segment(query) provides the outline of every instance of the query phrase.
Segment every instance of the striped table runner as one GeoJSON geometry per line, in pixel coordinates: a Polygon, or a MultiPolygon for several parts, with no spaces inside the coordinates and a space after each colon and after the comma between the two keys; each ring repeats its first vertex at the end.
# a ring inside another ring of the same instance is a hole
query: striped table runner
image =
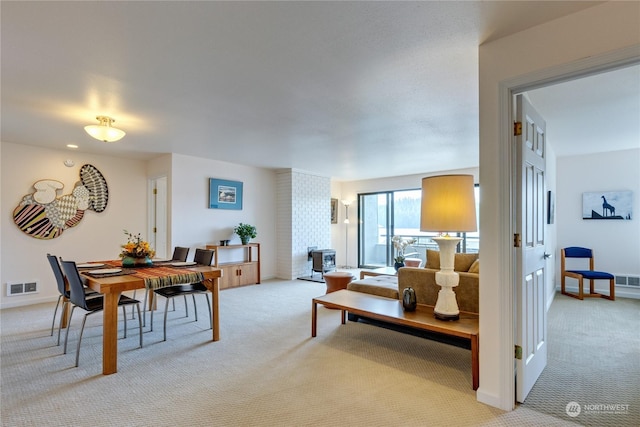
{"type": "MultiPolygon", "coordinates": [[[[204,275],[200,272],[192,271],[186,268],[163,267],[149,267],[137,269],[131,274],[143,279],[147,289],[156,289],[181,284],[197,283],[204,280],[204,275]]],[[[121,260],[111,260],[109,261],[104,261],[104,263],[114,267],[122,267],[121,260]]]]}

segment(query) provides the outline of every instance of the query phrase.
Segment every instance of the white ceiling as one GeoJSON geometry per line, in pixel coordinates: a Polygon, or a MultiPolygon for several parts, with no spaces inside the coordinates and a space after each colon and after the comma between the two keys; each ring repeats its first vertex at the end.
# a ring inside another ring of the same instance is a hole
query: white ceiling
{"type": "MultiPolygon", "coordinates": [[[[77,144],[79,151],[144,159],[171,152],[269,168],[294,168],[346,180],[410,174],[478,166],[478,45],[592,6],[601,2],[297,2],[1,2],[2,141],[64,149],[66,144],[77,144]],[[102,114],[116,118],[116,126],[128,132],[124,139],[112,144],[97,142],[84,133],[83,127],[102,114]]],[[[640,130],[640,84],[638,67],[617,71],[616,77],[595,76],[596,84],[582,80],[528,93],[548,123],[548,132],[559,156],[592,150],[620,149],[638,145],[640,130]],[[632,129],[633,142],[623,134],[632,129]]]]}

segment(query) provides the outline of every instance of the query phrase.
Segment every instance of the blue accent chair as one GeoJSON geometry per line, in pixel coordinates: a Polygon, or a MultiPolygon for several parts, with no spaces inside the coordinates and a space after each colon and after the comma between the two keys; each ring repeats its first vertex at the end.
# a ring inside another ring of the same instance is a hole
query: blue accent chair
{"type": "Polygon", "coordinates": [[[614,275],[606,272],[598,271],[594,270],[594,261],[593,252],[591,249],[579,247],[568,247],[561,250],[561,294],[583,300],[584,297],[598,297],[611,300],[615,300],[615,290],[614,275]],[[565,258],[585,258],[589,259],[589,270],[566,270],[565,265],[565,258]],[[610,288],[609,295],[602,294],[595,291],[594,284],[594,280],[609,280],[610,284],[610,288]],[[567,292],[565,288],[565,280],[567,277],[577,279],[578,281],[578,294],[567,292]],[[583,283],[584,279],[589,280],[590,284],[589,293],[585,294],[583,290],[583,283]]]}

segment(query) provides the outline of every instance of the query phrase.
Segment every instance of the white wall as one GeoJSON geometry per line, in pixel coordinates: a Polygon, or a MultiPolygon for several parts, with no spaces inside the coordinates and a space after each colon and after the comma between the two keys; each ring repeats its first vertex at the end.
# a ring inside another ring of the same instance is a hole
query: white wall
{"type": "MultiPolygon", "coordinates": [[[[257,226],[257,237],[251,241],[261,243],[261,275],[263,279],[275,277],[276,228],[275,223],[276,200],[275,171],[190,156],[172,154],[170,190],[171,232],[171,246],[186,246],[191,248],[190,258],[194,257],[195,247],[203,247],[208,244],[218,244],[220,240],[230,239],[232,244],[240,244],[240,238],[233,233],[233,228],[241,222],[257,226]],[[209,177],[243,182],[243,210],[209,209],[209,177]]],[[[232,261],[224,257],[237,256],[231,250],[220,254],[219,262],[232,261]]]]}
{"type": "MultiPolygon", "coordinates": [[[[546,238],[545,252],[551,254],[551,258],[547,259],[546,264],[546,271],[550,273],[545,278],[545,288],[547,296],[547,310],[553,301],[555,294],[558,275],[556,265],[559,261],[557,241],[558,220],[557,217],[557,170],[556,172],[557,158],[552,143],[553,137],[549,135],[549,129],[547,125],[547,137],[551,140],[547,140],[546,161],[545,180],[546,190],[552,192],[555,205],[555,212],[553,224],[546,224],[545,228],[546,238]]],[[[545,209],[549,210],[547,204],[545,209]]]]}
{"type": "MultiPolygon", "coordinates": [[[[556,209],[558,225],[558,259],[560,248],[571,246],[587,247],[594,250],[596,269],[609,272],[615,275],[627,275],[640,276],[640,222],[638,218],[640,214],[640,148],[636,149],[558,158],[558,180],[556,209]],[[582,192],[633,191],[633,216],[631,220],[609,220],[603,221],[582,219],[582,192]]],[[[618,287],[615,296],[638,295],[638,289],[618,287]]],[[[604,290],[608,293],[609,286],[607,281],[596,281],[596,288],[604,290]]],[[[567,285],[576,286],[576,281],[568,281],[567,285]]],[[[586,268],[589,264],[583,264],[581,268],[586,268]]]]}
{"type": "Polygon", "coordinates": [[[478,168],[461,169],[428,173],[357,181],[332,182],[331,189],[331,197],[339,199],[338,214],[338,223],[331,226],[331,236],[332,248],[336,249],[337,265],[357,266],[358,235],[357,216],[358,211],[357,202],[358,194],[375,192],[414,189],[420,189],[422,185],[422,178],[429,176],[449,174],[469,174],[474,176],[474,182],[478,183],[479,172],[478,168]],[[346,213],[344,205],[339,201],[350,200],[354,202],[349,208],[350,224],[344,224],[346,213]],[[348,259],[345,259],[344,253],[348,249],[348,259]],[[348,234],[348,246],[346,244],[347,232],[348,234]]]}
{"type": "Polygon", "coordinates": [[[59,294],[54,278],[45,255],[50,253],[68,260],[82,261],[112,259],[117,258],[121,250],[120,245],[127,241],[122,229],[146,235],[146,163],[141,161],[105,156],[91,155],[64,150],[53,150],[2,142],[0,148],[2,153],[1,184],[2,215],[0,220],[2,231],[0,243],[2,250],[0,277],[1,289],[0,308],[24,305],[56,300],[59,294]],[[13,221],[12,213],[24,195],[33,192],[33,184],[40,179],[53,179],[62,182],[65,186],[57,195],[69,194],[79,179],[79,168],[85,164],[93,164],[106,178],[109,191],[108,207],[101,213],[87,210],[78,226],[67,229],[56,239],[42,240],[31,237],[19,230],[13,221]],[[6,297],[6,283],[38,280],[40,291],[36,294],[6,297]],[[68,168],[62,163],[68,158],[76,162],[74,167],[68,168]]]}
{"type": "Polygon", "coordinates": [[[640,46],[640,4],[636,2],[608,2],[480,46],[479,56],[480,100],[480,185],[482,192],[480,207],[481,252],[483,257],[480,293],[480,386],[476,394],[479,401],[510,411],[514,405],[513,352],[513,323],[511,235],[511,186],[509,130],[512,126],[508,119],[507,92],[519,82],[530,83],[571,73],[585,61],[584,67],[602,60],[618,49],[640,46]],[[550,70],[546,76],[544,70],[550,70]]]}
{"type": "Polygon", "coordinates": [[[258,235],[255,241],[262,243],[261,271],[263,279],[275,277],[275,171],[182,155],[164,155],[148,162],[6,143],[1,143],[0,148],[2,165],[1,174],[1,205],[5,213],[2,217],[0,239],[2,251],[0,278],[2,285],[0,308],[32,304],[58,299],[58,291],[45,256],[50,253],[72,260],[82,261],[112,259],[117,258],[122,244],[126,242],[122,229],[147,236],[148,179],[164,175],[168,177],[169,233],[170,246],[187,246],[191,248],[190,257],[195,253],[194,249],[226,239],[239,240],[231,229],[240,222],[251,223],[257,227],[258,235]],[[41,179],[56,179],[66,184],[60,195],[68,193],[79,179],[78,168],[87,163],[96,166],[106,178],[109,189],[108,209],[101,213],[86,211],[83,219],[76,227],[65,230],[60,237],[49,240],[34,239],[21,232],[13,222],[11,213],[23,196],[33,191],[32,184],[41,179]],[[243,210],[208,209],[209,177],[243,181],[243,210]],[[33,295],[6,297],[6,282],[39,281],[40,292],[33,295]],[[74,159],[76,165],[72,169],[62,165],[66,158],[74,159]]]}
{"type": "Polygon", "coordinates": [[[312,262],[308,260],[308,248],[314,246],[318,249],[328,248],[330,241],[330,179],[325,176],[321,176],[298,170],[287,169],[277,172],[277,198],[279,202],[277,209],[278,232],[277,237],[279,254],[277,272],[278,277],[285,279],[294,279],[300,277],[307,277],[311,275],[312,262]]]}

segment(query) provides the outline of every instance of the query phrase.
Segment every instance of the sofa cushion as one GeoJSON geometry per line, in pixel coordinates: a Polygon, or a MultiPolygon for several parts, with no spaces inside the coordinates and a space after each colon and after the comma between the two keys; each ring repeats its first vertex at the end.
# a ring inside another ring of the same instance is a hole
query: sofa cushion
{"type": "Polygon", "coordinates": [[[456,253],[455,256],[454,266],[454,270],[460,272],[467,272],[471,266],[474,262],[474,261],[478,259],[478,253],[456,253]]]}
{"type": "Polygon", "coordinates": [[[471,266],[468,271],[470,273],[474,273],[479,274],[479,259],[476,259],[471,266]]]}
{"type": "Polygon", "coordinates": [[[425,268],[434,269],[440,269],[440,255],[439,251],[427,249],[426,252],[426,264],[425,268]]]}
{"type": "Polygon", "coordinates": [[[376,276],[366,276],[362,279],[354,281],[348,284],[347,289],[352,291],[356,291],[380,296],[395,299],[399,299],[398,286],[398,280],[397,276],[381,275],[376,276]]]}
{"type": "MultiPolygon", "coordinates": [[[[454,264],[454,271],[463,272],[467,272],[476,259],[478,259],[479,255],[478,253],[455,253],[454,264]]],[[[427,256],[427,262],[425,268],[440,270],[440,252],[438,251],[428,249],[426,250],[427,256]]]]}

